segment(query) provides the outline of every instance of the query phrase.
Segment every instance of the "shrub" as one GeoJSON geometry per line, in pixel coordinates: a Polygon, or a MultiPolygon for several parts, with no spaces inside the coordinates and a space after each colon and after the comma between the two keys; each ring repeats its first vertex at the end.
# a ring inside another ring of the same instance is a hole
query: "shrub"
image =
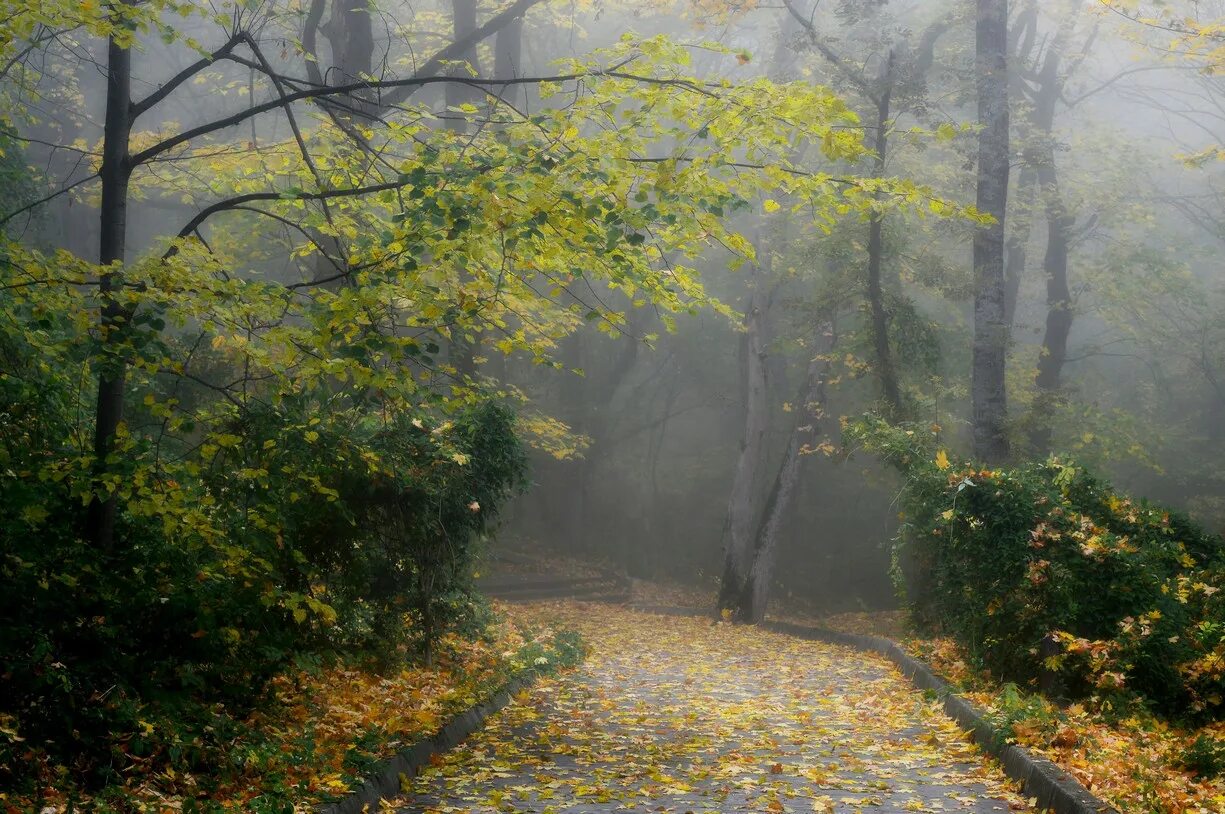
{"type": "MultiPolygon", "coordinates": [[[[447,631],[473,626],[482,609],[468,582],[475,548],[506,497],[523,482],[525,461],[508,407],[486,400],[453,415],[376,413],[353,401],[334,405],[309,392],[271,404],[256,401],[224,415],[207,431],[184,428],[184,439],[168,450],[149,438],[122,438],[123,474],[116,485],[124,496],[114,548],[100,551],[80,538],[81,510],[92,491],[88,426],[82,426],[80,382],[90,363],[91,345],[50,309],[3,301],[5,319],[0,327],[0,623],[0,784],[34,782],[41,754],[91,786],[112,783],[137,763],[164,763],[195,774],[216,770],[243,714],[261,702],[268,680],[288,667],[344,658],[391,660],[425,652],[447,631]]],[[[130,424],[159,420],[138,400],[127,408],[130,424]]]]}
{"type": "Polygon", "coordinates": [[[1225,700],[1225,609],[1219,589],[1225,582],[1225,556],[1220,539],[1207,534],[1178,513],[1118,494],[1105,482],[1069,461],[1055,459],[996,470],[951,462],[927,430],[895,427],[868,417],[848,427],[848,436],[882,455],[904,473],[904,522],[895,543],[899,582],[920,624],[953,635],[990,669],[1011,680],[1036,683],[1044,667],[1061,672],[1067,693],[1077,696],[1133,694],[1170,716],[1219,717],[1225,700]],[[1062,646],[1044,659],[1042,642],[1050,636],[1062,646]]]}
{"type": "Polygon", "coordinates": [[[446,631],[473,621],[481,602],[471,589],[470,574],[480,538],[512,491],[523,485],[527,461],[514,431],[514,413],[497,402],[483,402],[448,420],[425,416],[374,417],[356,408],[329,413],[318,404],[305,401],[248,411],[230,425],[238,442],[218,452],[205,483],[226,509],[228,537],[259,556],[279,576],[276,601],[290,609],[299,624],[315,619],[326,622],[313,628],[323,645],[385,656],[401,643],[428,655],[434,644],[446,631]],[[254,477],[234,477],[241,467],[255,470],[254,477]]]}

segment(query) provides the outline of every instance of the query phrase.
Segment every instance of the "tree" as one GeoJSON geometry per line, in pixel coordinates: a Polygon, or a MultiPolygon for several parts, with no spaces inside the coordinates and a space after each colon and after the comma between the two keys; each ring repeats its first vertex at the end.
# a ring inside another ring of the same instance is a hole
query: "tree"
{"type": "Polygon", "coordinates": [[[975,292],[972,385],[974,455],[989,464],[1006,460],[1010,450],[1007,422],[1007,392],[1005,374],[1010,328],[1006,321],[1005,296],[1005,246],[1006,212],[1010,171],[1008,67],[1008,0],[978,0],[976,24],[976,68],[979,124],[977,210],[994,218],[994,223],[977,231],[974,241],[975,292]]]}
{"type": "Polygon", "coordinates": [[[1044,459],[1051,451],[1053,413],[1057,402],[1062,398],[1062,370],[1068,355],[1068,343],[1074,319],[1074,308],[1069,282],[1069,253],[1077,218],[1070,210],[1061,187],[1056,156],[1054,127],[1057,105],[1064,98],[1067,81],[1086,54],[1082,54],[1070,64],[1064,59],[1078,18],[1074,13],[1063,20],[1035,70],[1028,70],[1017,60],[1012,69],[1021,76],[1019,87],[1032,103],[1030,145],[1026,152],[1026,171],[1031,173],[1038,186],[1047,224],[1047,243],[1043,266],[1046,280],[1047,315],[1035,380],[1037,390],[1029,427],[1030,453],[1044,459]]]}
{"type": "MultiPolygon", "coordinates": [[[[873,30],[873,36],[884,40],[884,50],[876,55],[879,66],[876,76],[868,76],[866,68],[857,67],[856,61],[839,52],[822,37],[811,15],[806,15],[790,0],[785,0],[785,6],[793,21],[805,31],[809,46],[831,66],[835,78],[845,80],[868,104],[872,123],[870,140],[873,156],[872,178],[884,178],[890,155],[890,133],[900,116],[918,111],[926,104],[926,78],[933,65],[936,44],[952,25],[951,16],[942,15],[924,29],[913,48],[908,30],[895,34],[887,29],[877,6],[871,4],[865,9],[843,10],[849,16],[862,15],[873,30]]],[[[887,213],[882,209],[873,212],[869,218],[865,288],[875,369],[881,390],[883,411],[898,420],[906,413],[890,335],[891,317],[883,275],[887,258],[884,237],[887,213]]]]}
{"type": "Polygon", "coordinates": [[[753,592],[753,575],[756,559],[754,542],[757,536],[759,512],[757,494],[759,490],[759,474],[763,466],[765,436],[768,428],[767,335],[772,283],[760,266],[754,266],[749,296],[743,319],[740,354],[744,427],[728,502],[725,548],[716,611],[731,614],[738,620],[755,623],[761,619],[754,611],[765,604],[765,590],[753,592]]]}
{"type": "MultiPolygon", "coordinates": [[[[769,337],[770,311],[782,282],[767,269],[774,259],[769,253],[755,273],[744,318],[741,355],[743,376],[744,428],[729,499],[717,612],[742,622],[758,623],[765,615],[783,519],[789,516],[804,457],[815,449],[834,341],[825,342],[846,303],[845,289],[831,295],[822,289],[848,264],[839,260],[806,270],[803,278],[811,290],[804,295],[816,324],[805,324],[795,342],[806,351],[800,386],[785,433],[787,440],[775,470],[764,466],[771,456],[765,441],[770,424],[767,346],[779,339],[769,337]]],[[[814,52],[828,68],[832,81],[846,82],[867,108],[872,180],[886,181],[891,148],[890,135],[902,115],[921,117],[926,103],[926,79],[934,64],[936,44],[954,21],[942,14],[924,28],[914,48],[909,28],[885,19],[877,7],[844,6],[840,14],[857,37],[880,49],[875,74],[840,52],[823,37],[813,17],[788,1],[774,72],[788,62],[786,28],[797,25],[803,36],[792,47],[814,52]]],[[[879,410],[897,420],[907,414],[894,347],[894,314],[910,305],[901,289],[900,274],[894,270],[890,286],[884,277],[891,259],[885,244],[885,226],[891,211],[887,189],[876,191],[866,218],[866,255],[851,286],[863,307],[871,370],[880,392],[879,410]]],[[[772,236],[770,244],[802,243],[809,239],[803,225],[772,236]]],[[[840,226],[849,235],[863,234],[862,220],[853,216],[840,226]]],[[[856,240],[850,254],[864,252],[856,240]]]]}
{"type": "MultiPolygon", "coordinates": [[[[763,620],[767,611],[782,525],[789,512],[799,478],[804,457],[815,452],[826,401],[826,385],[830,368],[830,356],[838,341],[832,324],[820,326],[816,352],[810,362],[794,408],[796,419],[787,437],[787,444],[762,506],[760,519],[752,529],[752,537],[741,540],[740,560],[732,561],[730,547],[718,599],[719,612],[737,622],[757,624],[763,620]]],[[[737,482],[743,477],[738,469],[737,482]]]]}
{"type": "MultiPolygon", "coordinates": [[[[724,224],[728,214],[768,191],[782,190],[817,214],[926,201],[930,194],[914,184],[809,170],[798,162],[797,144],[814,144],[828,162],[854,162],[867,153],[847,107],[824,89],[756,80],[738,85],[706,82],[684,75],[688,52],[661,39],[632,41],[548,77],[460,77],[429,73],[448,54],[523,14],[524,0],[447,46],[412,75],[325,82],[295,75],[267,54],[246,11],[219,22],[221,43],[209,51],[192,42],[196,57],[142,98],[133,97],[133,48],[143,27],[166,26],[161,5],[116,5],[98,13],[91,28],[108,40],[107,116],[100,154],[102,262],[88,271],[15,246],[27,262],[13,272],[40,271],[16,289],[23,298],[51,288],[73,296],[82,314],[95,314],[101,352],[90,368],[99,377],[89,474],[67,479],[88,498],[87,537],[103,552],[116,548],[119,513],[183,516],[196,469],[233,444],[234,430],[253,407],[306,396],[325,414],[377,405],[381,415],[453,410],[483,398],[479,388],[440,352],[454,338],[485,331],[493,349],[551,365],[555,344],[584,323],[618,333],[626,316],[569,292],[594,280],[667,314],[717,305],[685,262],[716,241],[731,251],[733,264],[752,259],[752,246],[724,224]],[[194,78],[229,68],[254,73],[265,99],[220,116],[200,109],[198,121],[156,132],[136,129],[163,105],[189,92],[194,78]],[[158,250],[133,259],[124,251],[132,189],[182,194],[175,185],[203,176],[211,183],[189,197],[195,212],[163,238],[158,250]],[[492,125],[465,133],[420,125],[430,112],[407,104],[413,90],[457,83],[487,93],[491,107],[448,110],[492,125]],[[548,99],[566,84],[584,86],[581,98],[528,115],[502,104],[493,93],[510,86],[535,87],[548,99]],[[253,127],[263,146],[235,162],[230,135],[238,125],[253,127]],[[155,435],[134,433],[123,417],[136,404],[161,420],[155,435]],[[282,254],[303,276],[266,275],[250,264],[282,254]],[[279,141],[259,132],[274,116],[289,127],[279,141]],[[680,133],[688,147],[663,155],[652,148],[680,133]],[[624,109],[617,127],[599,125],[613,100],[624,109]],[[78,285],[80,275],[98,280],[97,298],[78,285]],[[197,389],[190,405],[177,392],[183,385],[197,389]],[[133,465],[158,473],[132,479],[133,465]],[[189,340],[190,326],[201,326],[203,337],[189,340]]],[[[346,54],[335,22],[333,50],[351,69],[369,55],[346,54]]],[[[215,539],[207,516],[191,516],[197,532],[215,539]]]]}

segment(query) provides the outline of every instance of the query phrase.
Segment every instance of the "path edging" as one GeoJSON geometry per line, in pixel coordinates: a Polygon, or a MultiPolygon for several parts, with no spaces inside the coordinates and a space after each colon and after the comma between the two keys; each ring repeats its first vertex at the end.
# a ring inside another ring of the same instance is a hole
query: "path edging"
{"type": "Polygon", "coordinates": [[[455,716],[435,734],[404,749],[393,756],[378,762],[362,783],[342,799],[314,806],[315,814],[362,814],[363,810],[378,811],[381,800],[399,797],[402,791],[402,781],[416,776],[422,768],[430,764],[431,758],[455,747],[482,726],[489,717],[506,706],[515,695],[534,684],[541,675],[539,670],[527,669],[514,676],[487,700],[455,716]]]}
{"type": "MultiPolygon", "coordinates": [[[[1007,744],[998,729],[989,722],[983,712],[960,695],[928,666],[909,655],[897,643],[885,638],[854,634],[778,621],[765,621],[759,625],[764,629],[800,638],[848,646],[877,653],[890,660],[906,678],[922,689],[935,692],[942,702],[945,713],[972,737],[980,748],[997,758],[1008,776],[1021,782],[1024,795],[1037,799],[1038,807],[1059,814],[1119,814],[1118,810],[1089,792],[1074,776],[1047,759],[1036,757],[1015,744],[1007,744]]],[[[636,610],[669,615],[712,616],[708,611],[689,608],[658,606],[630,606],[636,610]]]]}

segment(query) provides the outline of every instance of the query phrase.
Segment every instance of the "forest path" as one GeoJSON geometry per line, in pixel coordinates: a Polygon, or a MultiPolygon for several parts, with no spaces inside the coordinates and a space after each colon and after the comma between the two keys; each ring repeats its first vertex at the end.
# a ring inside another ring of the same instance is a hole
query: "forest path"
{"type": "Polygon", "coordinates": [[[884,659],[846,648],[699,618],[666,617],[608,605],[565,602],[515,607],[513,612],[547,624],[580,630],[592,652],[575,672],[545,680],[520,695],[482,730],[421,774],[399,804],[401,812],[535,812],[539,814],[576,814],[580,812],[838,812],[1002,812],[1030,809],[995,763],[984,758],[934,702],[915,689],[884,659]]]}

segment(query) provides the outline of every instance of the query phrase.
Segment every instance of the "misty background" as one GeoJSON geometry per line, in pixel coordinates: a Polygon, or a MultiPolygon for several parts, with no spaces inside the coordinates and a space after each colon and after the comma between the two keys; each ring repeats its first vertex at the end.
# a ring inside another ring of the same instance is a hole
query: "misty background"
{"type": "MultiPolygon", "coordinates": [[[[735,216],[757,252],[757,263],[735,268],[730,253],[713,250],[697,261],[706,285],[730,313],[700,312],[671,320],[615,291],[574,289],[563,295],[628,313],[622,325],[593,321],[556,341],[557,368],[521,354],[477,353],[477,376],[519,398],[533,436],[531,487],[509,510],[495,546],[599,559],[634,577],[714,582],[726,543],[736,468],[746,442],[752,354],[762,368],[761,455],[749,487],[760,508],[795,426],[811,362],[819,356],[827,364],[815,440],[805,447],[795,494],[781,527],[775,578],[781,593],[835,611],[892,603],[887,542],[897,526],[897,478],[867,456],[840,447],[840,419],[881,408],[866,281],[875,250],[904,418],[967,450],[973,292],[971,224],[921,208],[889,211],[874,250],[868,222],[858,213],[821,225],[785,204],[782,217],[735,216]]],[[[1121,488],[1183,509],[1214,531],[1225,529],[1225,280],[1222,270],[1225,84],[1211,58],[1176,52],[1174,37],[1098,1],[1015,2],[1010,27],[1013,180],[1008,219],[1010,431],[1020,455],[1066,454],[1109,475],[1121,488]],[[1037,384],[1051,302],[1052,218],[1060,218],[1071,324],[1052,388],[1037,384]]],[[[782,4],[702,1],[682,4],[548,3],[524,13],[516,38],[484,39],[468,58],[486,74],[549,75],[559,59],[584,56],[630,32],[729,47],[740,59],[695,46],[692,70],[701,77],[811,82],[830,86],[856,111],[871,145],[888,87],[887,142],[875,175],[911,179],[954,201],[975,200],[974,8],[962,0],[787,0],[782,4]]],[[[456,3],[380,3],[332,4],[315,24],[313,67],[329,83],[347,75],[397,75],[450,41],[463,13],[484,21],[494,9],[456,3]],[[369,41],[355,44],[344,14],[370,15],[369,41]]],[[[71,185],[91,172],[91,156],[53,144],[93,145],[100,138],[106,85],[93,44],[47,53],[42,79],[26,100],[39,117],[24,156],[58,185],[71,185]]],[[[220,63],[173,96],[142,126],[167,133],[252,105],[253,71],[220,63]]],[[[170,196],[151,184],[137,191],[129,217],[129,252],[148,252],[210,198],[207,176],[176,178],[171,164],[164,179],[184,192],[170,196]]],[[[96,198],[62,198],[11,229],[85,257],[97,256],[96,198]]],[[[269,7],[259,37],[285,71],[302,71],[303,31],[319,3],[269,7]]],[[[149,35],[135,67],[135,87],[146,90],[196,58],[190,48],[149,35]]],[[[254,150],[290,136],[284,118],[264,116],[227,132],[230,148],[254,150]]],[[[272,248],[250,261],[265,274],[291,276],[292,259],[272,248]]],[[[447,127],[448,108],[463,100],[435,86],[419,92],[447,127]]],[[[1225,3],[1180,3],[1199,20],[1225,16],[1225,3]]],[[[552,104],[533,89],[514,90],[513,102],[527,111],[552,104]]],[[[216,33],[204,20],[186,18],[203,40],[216,33]]]]}

